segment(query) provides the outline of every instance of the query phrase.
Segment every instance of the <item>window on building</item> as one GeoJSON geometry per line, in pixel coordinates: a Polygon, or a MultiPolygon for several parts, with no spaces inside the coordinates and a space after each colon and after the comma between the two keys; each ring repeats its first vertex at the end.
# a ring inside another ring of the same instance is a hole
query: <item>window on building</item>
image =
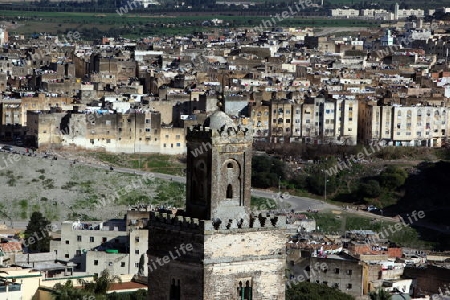
{"type": "Polygon", "coordinates": [[[77,242],[81,242],[82,240],[82,238],[79,234],[77,237],[77,242]]]}
{"type": "Polygon", "coordinates": [[[335,283],[334,286],[334,288],[339,288],[339,283],[335,283]]]}
{"type": "Polygon", "coordinates": [[[98,265],[98,260],[94,260],[94,265],[98,265]]]}
{"type": "Polygon", "coordinates": [[[252,288],[249,281],[247,280],[245,283],[245,285],[240,281],[237,288],[238,298],[240,300],[249,300],[253,299],[252,294],[252,288]]]}
{"type": "Polygon", "coordinates": [[[94,144],[94,139],[90,139],[90,143],[93,144],[94,144]]]}
{"type": "Polygon", "coordinates": [[[69,244],[70,243],[68,239],[67,241],[66,239],[65,244],[69,244]]]}
{"type": "Polygon", "coordinates": [[[166,143],[165,144],[164,142],[163,147],[166,147],[166,143]]]}
{"type": "Polygon", "coordinates": [[[138,238],[137,236],[135,239],[136,242],[139,242],[140,240],[139,236],[138,238]]]}
{"type": "Polygon", "coordinates": [[[233,192],[232,185],[230,184],[228,184],[226,192],[226,198],[231,199],[233,198],[233,192]]]}
{"type": "Polygon", "coordinates": [[[150,123],[150,119],[145,119],[145,123],[147,124],[150,123]]]}
{"type": "Polygon", "coordinates": [[[94,242],[94,237],[90,237],[90,242],[94,242]]]}
{"type": "Polygon", "coordinates": [[[76,250],[75,256],[81,256],[81,250],[76,250]]]}
{"type": "Polygon", "coordinates": [[[352,270],[347,270],[347,275],[352,275],[352,270]]]}
{"type": "Polygon", "coordinates": [[[139,263],[135,263],[135,267],[138,268],[139,267],[139,263]]]}
{"type": "Polygon", "coordinates": [[[121,262],[121,267],[125,267],[126,263],[125,265],[125,262],[121,262]]]}
{"type": "Polygon", "coordinates": [[[70,257],[69,254],[65,254],[65,258],[69,258],[70,257]]]}
{"type": "Polygon", "coordinates": [[[139,249],[136,249],[135,252],[135,254],[139,254],[139,249]]]}
{"type": "Polygon", "coordinates": [[[339,268],[335,268],[335,274],[339,274],[339,270],[340,272],[339,268]]]}
{"type": "Polygon", "coordinates": [[[175,137],[176,139],[180,139],[182,137],[180,135],[176,135],[175,137]]]}
{"type": "Polygon", "coordinates": [[[111,143],[111,139],[106,139],[106,143],[111,143]]]}
{"type": "Polygon", "coordinates": [[[102,243],[106,243],[107,242],[107,238],[106,237],[102,237],[102,243]]]}
{"type": "Polygon", "coordinates": [[[180,280],[175,281],[175,279],[172,279],[170,289],[170,300],[180,300],[181,295],[180,290],[181,292],[180,285],[180,280]]]}
{"type": "Polygon", "coordinates": [[[176,143],[177,148],[178,147],[181,147],[181,144],[180,143],[176,143]]]}
{"type": "Polygon", "coordinates": [[[326,285],[329,283],[327,281],[323,281],[323,284],[326,285]]]}
{"type": "Polygon", "coordinates": [[[347,289],[352,289],[352,284],[350,283],[347,284],[347,289]]]}

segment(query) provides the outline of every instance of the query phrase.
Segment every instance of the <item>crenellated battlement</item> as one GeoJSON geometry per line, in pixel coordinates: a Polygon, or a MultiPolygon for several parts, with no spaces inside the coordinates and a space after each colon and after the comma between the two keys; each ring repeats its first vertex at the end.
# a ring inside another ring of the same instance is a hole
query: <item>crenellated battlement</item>
{"type": "Polygon", "coordinates": [[[215,219],[213,220],[198,220],[200,219],[181,216],[176,216],[172,214],[153,212],[151,212],[149,222],[151,226],[166,227],[166,226],[173,230],[205,232],[218,232],[223,233],[233,231],[247,231],[279,229],[285,229],[286,225],[286,216],[277,216],[273,214],[260,214],[257,216],[252,216],[245,221],[243,218],[238,218],[226,220],[215,219]]]}
{"type": "Polygon", "coordinates": [[[181,230],[197,230],[201,231],[204,227],[204,221],[196,218],[185,217],[183,216],[178,216],[171,214],[166,213],[150,212],[150,218],[149,223],[152,225],[161,225],[166,224],[169,226],[177,227],[181,230]]]}
{"type": "Polygon", "coordinates": [[[241,140],[253,140],[252,130],[250,126],[245,126],[241,125],[235,126],[227,126],[225,125],[219,129],[215,129],[199,125],[191,126],[191,127],[187,128],[187,138],[205,139],[216,138],[222,138],[231,139],[235,138],[241,140]]]}

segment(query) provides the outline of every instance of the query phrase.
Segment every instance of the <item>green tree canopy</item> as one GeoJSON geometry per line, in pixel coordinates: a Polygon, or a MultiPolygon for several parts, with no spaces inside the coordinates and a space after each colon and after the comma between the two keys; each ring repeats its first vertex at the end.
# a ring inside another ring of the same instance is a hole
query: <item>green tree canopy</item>
{"type": "Polygon", "coordinates": [[[293,285],[287,289],[286,294],[286,300],[306,300],[304,299],[313,300],[353,300],[353,297],[342,292],[334,288],[329,287],[323,284],[319,284],[306,282],[300,282],[293,285]]]}
{"type": "Polygon", "coordinates": [[[378,289],[380,290],[370,292],[369,295],[370,300],[391,300],[392,298],[391,294],[388,292],[382,289],[378,289]]]}
{"type": "Polygon", "coordinates": [[[408,176],[407,172],[402,168],[393,166],[391,166],[383,170],[380,174],[380,182],[382,187],[384,188],[391,189],[395,190],[396,189],[404,184],[406,179],[408,176]]]}
{"type": "Polygon", "coordinates": [[[93,296],[93,294],[81,289],[78,289],[73,286],[73,282],[71,280],[67,280],[64,284],[58,283],[53,287],[54,291],[53,294],[54,300],[63,300],[84,299],[89,299],[90,296],[93,296]]]}
{"type": "Polygon", "coordinates": [[[27,247],[29,252],[49,252],[50,238],[50,234],[52,230],[51,222],[44,217],[41,212],[33,212],[30,219],[26,229],[24,233],[25,237],[24,243],[26,248],[27,247]]]}
{"type": "Polygon", "coordinates": [[[363,197],[367,197],[374,198],[380,196],[381,192],[381,188],[379,182],[375,180],[370,180],[366,182],[368,183],[361,182],[359,185],[359,194],[363,197]]]}
{"type": "Polygon", "coordinates": [[[109,271],[109,270],[106,269],[101,272],[100,276],[98,276],[93,280],[95,281],[89,282],[84,280],[80,280],[80,282],[85,290],[96,294],[103,295],[108,291],[112,284],[112,283],[117,282],[121,283],[122,282],[120,277],[116,275],[111,275],[109,271]]]}

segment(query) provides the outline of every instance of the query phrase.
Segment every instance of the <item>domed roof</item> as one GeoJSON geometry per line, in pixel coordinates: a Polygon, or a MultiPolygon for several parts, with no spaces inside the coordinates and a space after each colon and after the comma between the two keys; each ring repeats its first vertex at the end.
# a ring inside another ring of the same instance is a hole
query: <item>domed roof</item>
{"type": "Polygon", "coordinates": [[[231,118],[226,114],[223,111],[217,110],[207,118],[206,119],[204,123],[204,126],[213,129],[221,129],[225,124],[225,127],[235,127],[235,124],[231,118]]]}

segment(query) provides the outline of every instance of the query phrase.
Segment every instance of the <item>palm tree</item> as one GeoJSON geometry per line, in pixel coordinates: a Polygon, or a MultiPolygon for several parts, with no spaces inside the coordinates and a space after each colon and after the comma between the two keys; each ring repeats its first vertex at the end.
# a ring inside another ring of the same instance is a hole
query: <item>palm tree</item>
{"type": "Polygon", "coordinates": [[[390,300],[392,299],[392,295],[388,292],[380,288],[376,292],[374,291],[370,292],[369,295],[370,300],[390,300]]]}

